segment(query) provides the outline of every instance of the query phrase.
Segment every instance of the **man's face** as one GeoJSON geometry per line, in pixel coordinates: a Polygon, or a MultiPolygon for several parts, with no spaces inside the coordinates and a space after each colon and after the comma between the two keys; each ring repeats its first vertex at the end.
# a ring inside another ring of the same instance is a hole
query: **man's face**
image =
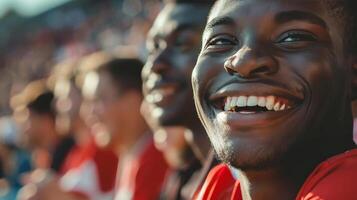
{"type": "Polygon", "coordinates": [[[300,0],[281,1],[277,0],[250,0],[240,1],[222,1],[215,7],[208,21],[203,38],[202,49],[192,76],[192,81],[197,108],[212,143],[220,158],[236,167],[247,168],[268,167],[286,158],[291,150],[307,142],[318,142],[324,138],[330,137],[338,131],[347,112],[349,93],[347,89],[348,80],[344,58],[342,54],[342,30],[320,1],[300,0]]]}
{"type": "Polygon", "coordinates": [[[201,34],[209,8],[190,4],[168,4],[160,13],[149,33],[147,41],[147,47],[149,52],[149,56],[142,72],[143,80],[143,89],[146,100],[153,111],[152,114],[153,121],[160,126],[179,125],[188,126],[194,117],[197,117],[194,106],[192,94],[191,79],[191,74],[197,58],[200,49],[201,39],[201,34]]]}
{"type": "Polygon", "coordinates": [[[111,136],[114,141],[117,137],[121,137],[121,131],[124,127],[125,122],[125,118],[130,117],[130,112],[127,111],[126,108],[128,105],[125,99],[120,96],[118,91],[118,87],[115,81],[113,81],[110,75],[106,72],[99,72],[99,82],[97,88],[97,92],[96,90],[97,97],[94,104],[94,113],[98,119],[98,120],[105,128],[111,136]]]}

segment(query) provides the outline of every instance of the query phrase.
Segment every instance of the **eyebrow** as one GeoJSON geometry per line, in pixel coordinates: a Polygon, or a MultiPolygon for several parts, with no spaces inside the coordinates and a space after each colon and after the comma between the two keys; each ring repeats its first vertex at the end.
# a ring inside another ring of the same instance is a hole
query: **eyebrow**
{"type": "Polygon", "coordinates": [[[327,28],[327,26],[325,22],[319,17],[311,13],[302,11],[294,10],[293,11],[289,11],[283,12],[280,13],[275,16],[275,20],[276,22],[281,24],[296,20],[303,21],[307,21],[307,22],[321,26],[325,28],[327,28]]]}
{"type": "Polygon", "coordinates": [[[205,29],[211,29],[216,26],[223,25],[235,25],[235,21],[232,18],[228,17],[215,17],[217,18],[213,18],[211,21],[210,20],[207,24],[205,29]]]}

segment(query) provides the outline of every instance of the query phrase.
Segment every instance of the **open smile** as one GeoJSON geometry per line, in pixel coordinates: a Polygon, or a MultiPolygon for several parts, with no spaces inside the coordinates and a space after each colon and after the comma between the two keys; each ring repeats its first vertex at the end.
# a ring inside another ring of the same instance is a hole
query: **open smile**
{"type": "Polygon", "coordinates": [[[278,118],[283,117],[290,113],[302,104],[304,98],[300,95],[295,95],[282,89],[280,89],[269,87],[247,87],[236,84],[232,84],[222,88],[217,92],[209,97],[208,103],[213,109],[218,121],[228,125],[237,126],[245,126],[263,124],[269,123],[278,118]],[[250,90],[246,89],[250,88],[250,90]]]}
{"type": "Polygon", "coordinates": [[[292,108],[296,103],[285,98],[272,95],[266,96],[246,96],[242,95],[240,96],[228,96],[217,100],[214,104],[216,108],[228,112],[238,112],[244,114],[252,114],[262,112],[274,111],[277,112],[287,110],[292,108]]]}

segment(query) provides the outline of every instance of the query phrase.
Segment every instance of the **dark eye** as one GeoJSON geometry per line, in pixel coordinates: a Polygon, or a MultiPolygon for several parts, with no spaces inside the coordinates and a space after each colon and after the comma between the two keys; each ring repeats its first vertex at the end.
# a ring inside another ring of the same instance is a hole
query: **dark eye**
{"type": "Polygon", "coordinates": [[[209,41],[206,46],[206,49],[220,51],[227,50],[233,47],[233,46],[238,44],[238,40],[234,37],[230,36],[218,36],[214,37],[210,40],[209,41]]]}
{"type": "Polygon", "coordinates": [[[313,34],[309,32],[303,31],[290,31],[282,34],[278,39],[276,43],[281,46],[288,48],[301,48],[307,46],[313,42],[317,41],[317,37],[313,34]]]}

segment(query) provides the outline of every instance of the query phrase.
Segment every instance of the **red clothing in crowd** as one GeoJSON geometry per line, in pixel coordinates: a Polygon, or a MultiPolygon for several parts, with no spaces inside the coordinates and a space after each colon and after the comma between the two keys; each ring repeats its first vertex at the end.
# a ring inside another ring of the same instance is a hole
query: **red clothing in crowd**
{"type": "MultiPolygon", "coordinates": [[[[335,200],[339,199],[348,200],[353,200],[357,199],[357,193],[356,189],[357,181],[357,149],[354,149],[332,157],[318,165],[307,179],[301,188],[295,200],[335,200]]],[[[228,166],[221,164],[212,169],[208,176],[203,186],[198,199],[207,200],[241,200],[242,198],[239,181],[236,181],[232,175],[228,166]]]]}
{"type": "Polygon", "coordinates": [[[152,135],[148,134],[137,143],[131,152],[121,158],[119,169],[117,190],[115,196],[115,200],[154,200],[158,199],[164,179],[168,169],[168,166],[161,152],[157,150],[153,142],[152,135]]]}
{"type": "Polygon", "coordinates": [[[60,186],[66,191],[91,199],[111,200],[114,196],[115,176],[118,164],[118,159],[115,153],[109,149],[103,149],[97,146],[95,142],[93,141],[82,147],[76,147],[69,155],[64,166],[66,172],[60,180],[60,186]]]}

